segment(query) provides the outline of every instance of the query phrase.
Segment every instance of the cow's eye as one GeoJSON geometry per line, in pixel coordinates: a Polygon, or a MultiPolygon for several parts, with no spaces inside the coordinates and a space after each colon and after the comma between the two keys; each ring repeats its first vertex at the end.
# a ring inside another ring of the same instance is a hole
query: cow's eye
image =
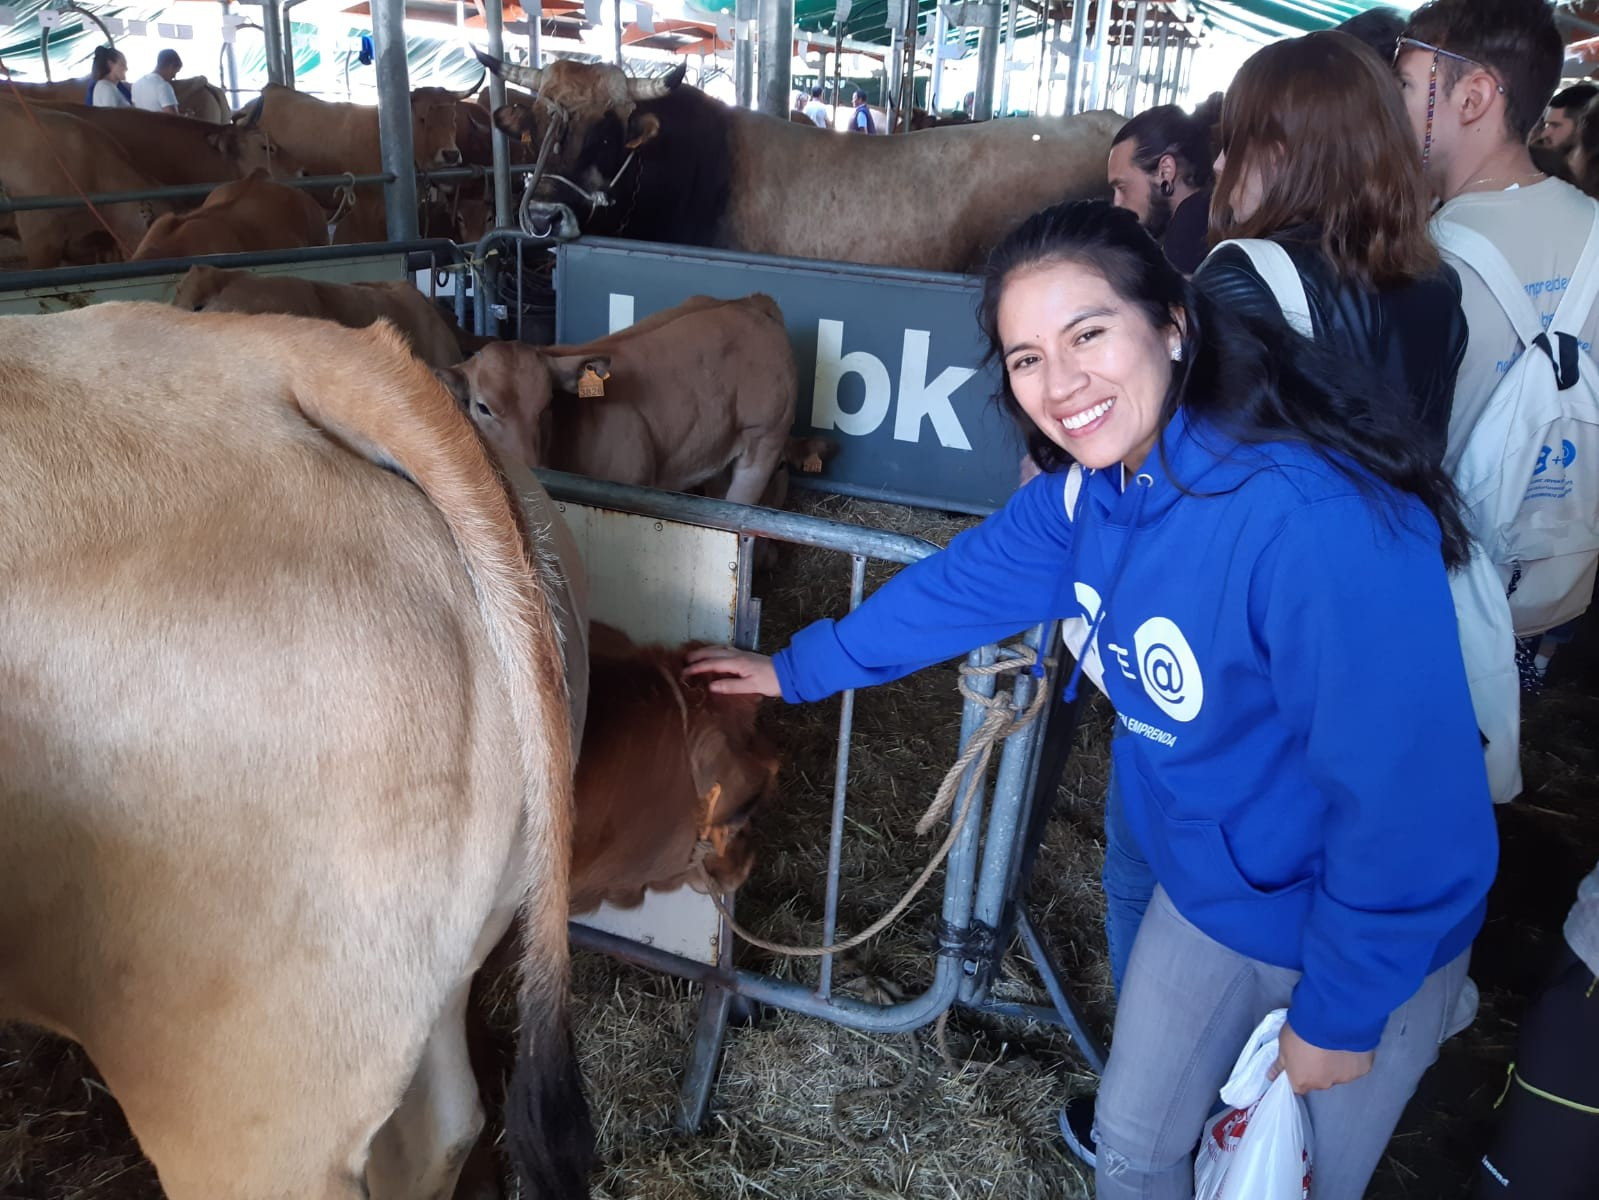
{"type": "Polygon", "coordinates": [[[486,417],[493,415],[490,409],[483,402],[479,401],[475,403],[476,410],[482,415],[486,417]]]}

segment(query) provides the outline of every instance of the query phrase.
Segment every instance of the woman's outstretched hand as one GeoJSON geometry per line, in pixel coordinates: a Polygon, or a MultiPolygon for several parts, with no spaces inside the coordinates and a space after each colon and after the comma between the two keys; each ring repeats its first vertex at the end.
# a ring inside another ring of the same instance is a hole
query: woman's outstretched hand
{"type": "Polygon", "coordinates": [[[699,647],[688,653],[688,665],[684,671],[685,678],[700,676],[716,676],[706,684],[711,692],[728,695],[749,694],[781,699],[781,691],[771,658],[751,652],[728,647],[699,647]]]}

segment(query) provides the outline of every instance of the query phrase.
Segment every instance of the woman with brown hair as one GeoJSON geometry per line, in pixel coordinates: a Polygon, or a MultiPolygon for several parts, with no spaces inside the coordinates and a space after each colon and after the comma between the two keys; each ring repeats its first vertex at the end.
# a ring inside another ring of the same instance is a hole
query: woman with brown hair
{"type": "Polygon", "coordinates": [[[1599,199],[1599,99],[1595,99],[1583,109],[1576,124],[1576,130],[1565,159],[1571,181],[1590,197],[1599,199]]]}
{"type": "Polygon", "coordinates": [[[1428,198],[1410,127],[1389,68],[1361,43],[1342,33],[1327,31],[1269,45],[1246,61],[1227,93],[1223,106],[1218,178],[1211,210],[1212,251],[1194,281],[1222,305],[1247,317],[1277,319],[1284,310],[1271,284],[1272,263],[1291,264],[1303,289],[1310,335],[1349,360],[1372,368],[1411,403],[1407,421],[1437,462],[1443,455],[1455,382],[1468,339],[1458,276],[1441,259],[1427,232],[1428,198]]]}

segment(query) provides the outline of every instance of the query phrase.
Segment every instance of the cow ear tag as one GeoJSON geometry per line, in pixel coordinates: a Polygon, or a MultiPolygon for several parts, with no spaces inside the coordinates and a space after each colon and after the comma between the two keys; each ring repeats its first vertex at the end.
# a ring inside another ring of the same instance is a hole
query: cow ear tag
{"type": "Polygon", "coordinates": [[[609,378],[609,373],[603,376],[598,373],[593,366],[589,365],[585,367],[577,386],[577,395],[581,398],[602,398],[605,394],[604,380],[609,378]]]}

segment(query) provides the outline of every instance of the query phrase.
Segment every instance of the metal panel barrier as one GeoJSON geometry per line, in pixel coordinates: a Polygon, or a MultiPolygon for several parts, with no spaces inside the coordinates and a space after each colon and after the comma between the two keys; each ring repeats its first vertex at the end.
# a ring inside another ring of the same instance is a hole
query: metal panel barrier
{"type": "MultiPolygon", "coordinates": [[[[968,780],[976,789],[971,815],[948,855],[930,986],[921,994],[896,1003],[876,1004],[834,991],[832,954],[822,956],[814,985],[734,967],[725,927],[714,964],[577,923],[571,927],[574,944],[704,985],[701,1016],[685,1077],[680,1123],[697,1128],[706,1112],[729,1001],[734,995],[867,1032],[908,1032],[932,1022],[954,1005],[1061,1025],[1071,1032],[1090,1063],[1100,1067],[1104,1055],[1071,1007],[1053,967],[1018,903],[1024,842],[1029,830],[1043,721],[1038,721],[1007,739],[999,753],[992,798],[983,779],[968,780]],[[1017,923],[1053,1003],[1048,1006],[995,1002],[987,993],[1009,939],[996,934],[1017,923]]],[[[908,565],[937,551],[936,545],[917,539],[803,515],[610,483],[551,471],[538,471],[539,478],[556,502],[729,531],[739,536],[738,597],[734,643],[751,649],[755,642],[755,607],[748,584],[754,540],[762,537],[848,555],[852,564],[849,609],[862,602],[867,560],[908,565]]],[[[835,943],[853,720],[853,693],[844,693],[839,729],[824,906],[815,945],[835,943]]],[[[1039,681],[1021,669],[1009,688],[1018,712],[1029,704],[1039,681]]],[[[961,743],[963,750],[985,716],[979,701],[963,701],[961,743]]],[[[988,666],[1007,651],[992,644],[972,651],[968,663],[988,666]]],[[[1052,639],[1054,630],[1038,627],[1022,639],[1034,649],[1052,639]]],[[[994,676],[973,680],[974,691],[993,696],[994,676]]]]}

